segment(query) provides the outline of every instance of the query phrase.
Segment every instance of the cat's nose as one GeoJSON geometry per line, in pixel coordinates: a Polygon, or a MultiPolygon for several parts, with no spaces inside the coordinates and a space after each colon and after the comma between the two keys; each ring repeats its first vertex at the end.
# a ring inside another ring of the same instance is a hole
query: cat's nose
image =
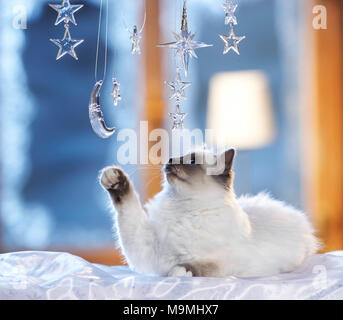
{"type": "Polygon", "coordinates": [[[172,164],[173,162],[173,158],[170,158],[168,162],[168,164],[172,164]]]}

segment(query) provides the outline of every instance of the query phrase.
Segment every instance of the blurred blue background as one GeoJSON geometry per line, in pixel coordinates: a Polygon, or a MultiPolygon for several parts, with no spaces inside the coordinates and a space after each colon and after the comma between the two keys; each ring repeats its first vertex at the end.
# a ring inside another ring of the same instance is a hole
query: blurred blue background
{"type": "MultiPolygon", "coordinates": [[[[97,183],[98,172],[103,166],[116,162],[117,139],[101,140],[92,132],[88,118],[88,105],[89,95],[94,83],[94,71],[99,1],[72,1],[86,6],[74,15],[79,25],[70,28],[72,38],[86,40],[76,50],[79,60],[66,56],[55,62],[58,48],[50,42],[48,38],[61,38],[64,31],[63,24],[54,27],[56,12],[47,5],[53,1],[14,1],[1,1],[1,103],[1,213],[4,247],[9,250],[20,248],[40,249],[73,247],[90,248],[102,247],[112,243],[112,228],[106,196],[97,183]],[[28,13],[27,29],[21,30],[12,27],[15,5],[24,5],[28,13]]],[[[299,15],[299,0],[241,0],[237,15],[239,23],[235,29],[237,35],[245,35],[246,39],[240,43],[240,56],[234,54],[222,55],[223,44],[217,35],[224,32],[222,1],[198,0],[189,0],[189,24],[192,31],[197,33],[197,39],[214,44],[214,48],[198,50],[199,59],[191,61],[189,80],[193,82],[185,107],[189,115],[184,123],[187,128],[205,128],[206,122],[209,80],[217,71],[260,70],[266,74],[271,85],[272,99],[278,135],[271,145],[261,149],[239,152],[236,161],[236,193],[255,193],[266,189],[274,196],[289,202],[298,207],[303,207],[300,181],[299,148],[299,134],[300,90],[298,69],[301,44],[302,19],[299,15]]],[[[109,65],[106,85],[101,93],[107,122],[120,128],[135,128],[139,120],[139,113],[142,107],[141,86],[138,75],[143,72],[137,57],[131,56],[128,36],[123,26],[123,16],[129,26],[141,19],[142,4],[136,0],[110,1],[109,65]],[[111,76],[113,71],[121,84],[122,101],[117,109],[111,107],[111,76]]],[[[171,32],[179,29],[182,1],[164,1],[160,27],[166,40],[170,40],[171,32]]],[[[174,65],[172,53],[167,53],[166,63],[171,77],[174,65]]]]}

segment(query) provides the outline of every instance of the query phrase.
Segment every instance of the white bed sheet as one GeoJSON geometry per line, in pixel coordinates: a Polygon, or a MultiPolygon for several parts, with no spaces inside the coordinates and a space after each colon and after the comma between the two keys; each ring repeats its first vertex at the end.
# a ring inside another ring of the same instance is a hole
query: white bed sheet
{"type": "Polygon", "coordinates": [[[10,253],[0,255],[0,299],[170,299],[174,300],[179,299],[343,299],[343,250],[309,257],[300,268],[291,273],[259,278],[239,278],[235,277],[221,278],[166,278],[140,275],[133,272],[126,267],[115,266],[111,267],[89,263],[81,258],[67,253],[49,252],[34,252],[30,251],[10,253]]]}

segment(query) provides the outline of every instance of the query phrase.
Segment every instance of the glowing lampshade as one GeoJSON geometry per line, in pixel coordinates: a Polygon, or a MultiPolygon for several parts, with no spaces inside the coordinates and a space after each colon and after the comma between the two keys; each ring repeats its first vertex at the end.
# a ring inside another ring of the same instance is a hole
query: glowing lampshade
{"type": "Polygon", "coordinates": [[[207,129],[214,129],[211,143],[215,145],[219,148],[224,148],[232,146],[238,149],[250,149],[263,147],[271,143],[275,137],[275,127],[269,85],[266,76],[261,71],[240,71],[238,72],[228,72],[216,74],[211,80],[210,84],[209,101],[207,121],[207,129]]]}

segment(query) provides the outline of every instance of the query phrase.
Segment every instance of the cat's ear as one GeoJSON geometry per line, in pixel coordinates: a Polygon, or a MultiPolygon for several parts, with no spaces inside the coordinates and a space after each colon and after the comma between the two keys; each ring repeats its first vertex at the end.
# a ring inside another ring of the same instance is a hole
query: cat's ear
{"type": "Polygon", "coordinates": [[[235,154],[235,150],[233,149],[227,149],[223,154],[225,161],[225,167],[224,174],[227,174],[232,170],[233,162],[235,154]]]}

